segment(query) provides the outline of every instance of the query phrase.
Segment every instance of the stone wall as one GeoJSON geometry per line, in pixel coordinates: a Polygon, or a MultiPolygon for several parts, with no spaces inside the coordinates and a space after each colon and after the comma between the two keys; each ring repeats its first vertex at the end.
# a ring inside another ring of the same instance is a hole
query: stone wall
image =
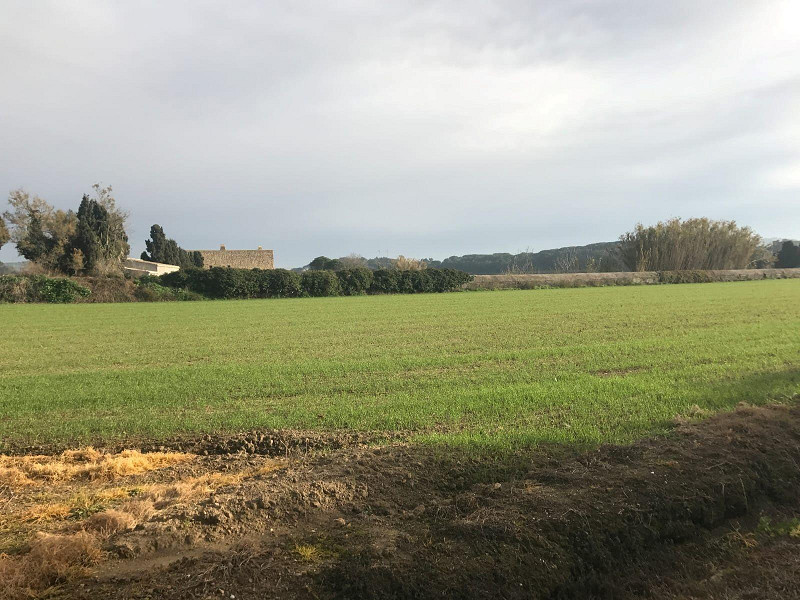
{"type": "Polygon", "coordinates": [[[274,269],[273,250],[266,250],[262,249],[252,250],[228,250],[223,247],[219,250],[198,250],[203,257],[205,268],[216,267],[229,267],[247,269],[257,268],[260,269],[274,269]]]}

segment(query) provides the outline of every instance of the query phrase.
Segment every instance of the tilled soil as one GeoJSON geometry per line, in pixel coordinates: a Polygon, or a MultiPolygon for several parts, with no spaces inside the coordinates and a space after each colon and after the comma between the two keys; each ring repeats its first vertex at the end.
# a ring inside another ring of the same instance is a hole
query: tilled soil
{"type": "MultiPolygon", "coordinates": [[[[109,535],[102,543],[106,558],[89,577],[69,581],[47,592],[50,598],[231,598],[775,598],[800,598],[800,527],[792,520],[800,514],[800,406],[745,407],[695,423],[678,425],[671,436],[580,452],[554,448],[501,456],[395,442],[376,447],[346,444],[334,449],[274,458],[257,436],[235,454],[195,453],[189,461],[125,479],[126,486],[149,486],[156,510],[132,530],[109,535]],[[194,492],[172,498],[158,486],[192,480],[194,492]]],[[[16,502],[34,501],[30,492],[13,497],[16,502]]]]}

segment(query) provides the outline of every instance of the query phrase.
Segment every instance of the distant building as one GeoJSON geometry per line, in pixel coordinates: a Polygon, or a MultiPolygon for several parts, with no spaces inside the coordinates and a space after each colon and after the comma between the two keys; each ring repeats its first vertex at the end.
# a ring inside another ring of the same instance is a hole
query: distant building
{"type": "Polygon", "coordinates": [[[135,277],[146,275],[158,276],[177,271],[181,268],[175,265],[154,262],[128,257],[123,262],[123,269],[135,277]]]}
{"type": "Polygon", "coordinates": [[[215,267],[230,267],[248,269],[273,269],[274,265],[273,250],[266,250],[259,246],[257,250],[227,250],[224,245],[221,245],[219,250],[199,250],[198,252],[202,255],[205,268],[215,267]]]}

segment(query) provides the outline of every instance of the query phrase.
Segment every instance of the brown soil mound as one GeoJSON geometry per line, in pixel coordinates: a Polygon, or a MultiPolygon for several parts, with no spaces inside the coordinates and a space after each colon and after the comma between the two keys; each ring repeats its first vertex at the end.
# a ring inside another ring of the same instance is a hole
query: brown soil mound
{"type": "Polygon", "coordinates": [[[204,457],[143,475],[149,487],[136,496],[148,506],[131,532],[126,527],[106,540],[104,548],[112,558],[101,564],[94,577],[65,584],[56,595],[62,598],[517,598],[635,597],[790,598],[800,590],[800,538],[793,534],[800,505],[800,407],[745,408],[677,428],[674,436],[579,453],[559,449],[501,456],[480,456],[463,451],[397,444],[378,448],[351,447],[277,461],[255,454],[204,457]],[[786,525],[767,527],[757,519],[763,514],[786,525]]]}
{"type": "MultiPolygon", "coordinates": [[[[98,439],[93,442],[94,447],[106,452],[120,453],[135,445],[142,453],[166,452],[185,452],[202,456],[235,454],[239,453],[269,456],[285,456],[316,451],[369,446],[407,439],[409,434],[401,431],[380,432],[336,431],[312,431],[285,429],[281,430],[255,430],[233,434],[181,435],[157,441],[128,439],[123,443],[98,439]]],[[[25,445],[15,442],[2,446],[2,451],[8,456],[56,455],[71,451],[70,446],[62,442],[31,445],[25,445]]]]}

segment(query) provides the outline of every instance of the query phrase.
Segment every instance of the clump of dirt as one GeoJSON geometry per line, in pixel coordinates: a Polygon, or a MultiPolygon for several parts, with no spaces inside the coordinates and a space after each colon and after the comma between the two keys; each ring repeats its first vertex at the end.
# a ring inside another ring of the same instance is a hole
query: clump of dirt
{"type": "MultiPolygon", "coordinates": [[[[48,526],[97,534],[105,559],[96,566],[93,578],[65,582],[56,596],[63,598],[356,598],[461,598],[688,597],[705,593],[721,599],[743,582],[750,565],[762,565],[766,573],[781,570],[778,584],[763,582],[764,597],[791,597],[778,592],[790,583],[800,590],[796,539],[792,527],[762,527],[756,518],[764,512],[792,519],[800,512],[800,407],[739,408],[735,412],[679,424],[673,435],[622,446],[608,446],[585,452],[551,449],[500,455],[399,443],[375,447],[349,446],[318,453],[294,454],[279,461],[256,452],[205,456],[112,482],[133,492],[126,498],[113,498],[91,514],[71,512],[65,520],[27,522],[29,527],[48,526]]],[[[17,485],[18,499],[30,510],[37,497],[29,486],[17,485]]],[[[60,485],[110,485],[104,481],[71,480],[60,485]]],[[[13,516],[21,520],[26,511],[14,509],[13,516]]],[[[84,488],[83,494],[103,492],[84,488]]]]}

